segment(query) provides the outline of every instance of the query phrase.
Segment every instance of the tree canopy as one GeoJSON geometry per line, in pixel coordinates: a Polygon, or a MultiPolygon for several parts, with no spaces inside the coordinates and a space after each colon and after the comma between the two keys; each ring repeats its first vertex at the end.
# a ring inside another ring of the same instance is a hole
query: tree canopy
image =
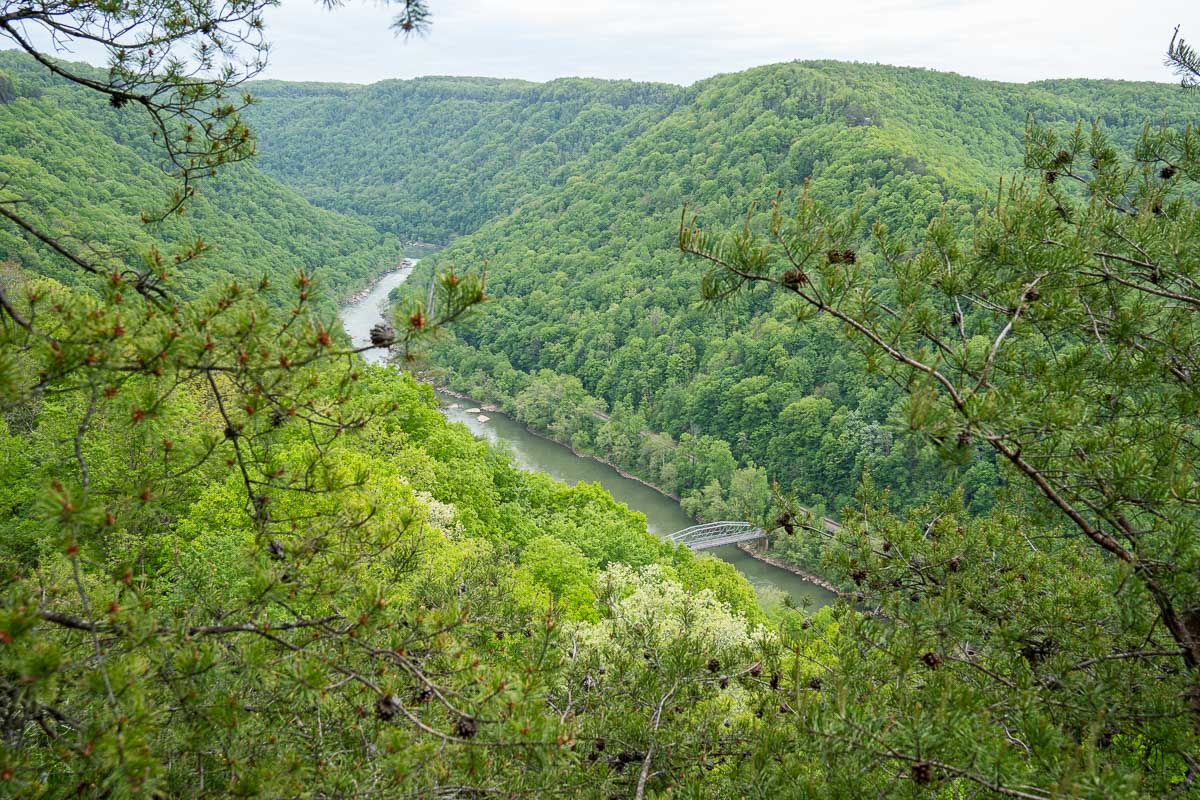
{"type": "MultiPolygon", "coordinates": [[[[0,34],[42,23],[56,36],[105,36],[115,62],[107,72],[27,53],[0,55],[0,649],[0,795],[18,797],[685,796],[1156,798],[1193,793],[1200,774],[1200,595],[1194,473],[1200,153],[1190,95],[1154,85],[1062,80],[1015,88],[917,70],[820,62],[784,64],[680,87],[573,80],[549,84],[438,78],[363,88],[266,84],[260,110],[229,98],[259,62],[228,70],[241,42],[258,54],[258,2],[2,5],[0,34]],[[820,567],[844,587],[843,601],[813,614],[759,601],[733,567],[654,538],[644,519],[594,485],[568,486],[531,472],[438,414],[432,389],[395,368],[367,365],[337,326],[336,300],[397,263],[401,238],[459,239],[425,266],[370,345],[406,356],[434,330],[454,329],[428,351],[451,379],[576,447],[602,453],[677,492],[694,515],[733,515],[775,527],[774,553],[820,567]],[[253,120],[269,120],[263,171],[250,162],[253,120]],[[809,515],[840,510],[836,529],[809,515]]],[[[418,33],[430,20],[424,3],[403,2],[397,28],[418,33]]],[[[1177,38],[1170,56],[1185,69],[1192,52],[1177,38]]]]}
{"type": "MultiPolygon", "coordinates": [[[[991,551],[989,573],[1031,580],[1018,551],[1053,552],[1049,563],[1062,562],[1066,590],[1081,591],[1087,574],[1101,578],[1101,595],[1046,625],[1043,638],[1026,642],[1021,653],[1036,675],[1050,655],[1065,652],[1069,614],[1078,613],[1102,631],[1115,611],[1114,640],[1064,670],[1070,673],[1108,661],[1141,663],[1119,669],[1120,680],[1136,680],[1140,669],[1171,676],[1167,693],[1135,692],[1122,722],[1102,669],[1077,693],[1102,692],[1107,708],[1088,712],[1118,732],[1178,753],[1191,775],[1196,767],[1187,743],[1200,725],[1200,547],[1197,539],[1196,390],[1200,224],[1196,185],[1200,170],[1197,130],[1147,127],[1132,154],[1123,157],[1098,126],[1064,135],[1031,126],[1026,161],[1039,179],[1011,186],[979,215],[970,244],[943,219],[934,220],[923,243],[911,248],[876,223],[871,243],[862,241],[857,218],[832,214],[805,192],[792,213],[778,202],[760,226],[754,218],[730,237],[715,237],[684,218],[679,248],[711,264],[703,286],[710,299],[724,299],[758,283],[776,285],[792,302],[796,317],[832,316],[869,364],[904,388],[905,421],[953,459],[977,441],[994,450],[1014,480],[1064,527],[1063,544],[1011,540],[991,551]],[[1095,550],[1085,571],[1071,550],[1095,550]],[[1150,733],[1163,717],[1173,723],[1150,733]]],[[[905,552],[879,536],[889,525],[860,524],[846,543],[855,580],[872,587],[892,609],[915,580],[928,581],[931,569],[958,573],[983,531],[977,525],[949,551],[930,541],[905,552]]],[[[1007,691],[1016,685],[988,664],[1015,598],[997,608],[959,595],[943,601],[984,628],[955,638],[949,620],[897,611],[918,630],[922,623],[936,628],[943,639],[925,661],[931,669],[950,657],[977,666],[1007,691]]],[[[942,595],[948,576],[912,595],[942,595]]],[[[1040,678],[1057,693],[1066,688],[1057,675],[1040,678]]],[[[935,540],[940,518],[934,516],[926,531],[935,540]]],[[[1097,647],[1093,636],[1074,647],[1097,647]]]]}

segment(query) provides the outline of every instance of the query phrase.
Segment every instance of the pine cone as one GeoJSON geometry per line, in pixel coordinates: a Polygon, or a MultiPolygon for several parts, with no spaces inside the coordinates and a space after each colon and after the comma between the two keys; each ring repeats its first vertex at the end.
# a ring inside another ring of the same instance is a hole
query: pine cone
{"type": "Polygon", "coordinates": [[[398,698],[394,695],[389,694],[381,697],[377,700],[375,707],[376,716],[380,719],[386,721],[391,719],[401,710],[401,704],[398,698]]]}
{"type": "Polygon", "coordinates": [[[369,334],[371,344],[376,347],[390,347],[395,341],[395,331],[391,326],[384,323],[379,323],[372,327],[369,334]]]}
{"type": "Polygon", "coordinates": [[[459,718],[456,724],[455,729],[458,736],[463,739],[473,738],[476,734],[478,730],[478,723],[472,718],[464,716],[459,718]]]}
{"type": "Polygon", "coordinates": [[[802,270],[794,268],[786,271],[781,277],[781,284],[786,288],[794,290],[809,283],[809,278],[802,270]]]}

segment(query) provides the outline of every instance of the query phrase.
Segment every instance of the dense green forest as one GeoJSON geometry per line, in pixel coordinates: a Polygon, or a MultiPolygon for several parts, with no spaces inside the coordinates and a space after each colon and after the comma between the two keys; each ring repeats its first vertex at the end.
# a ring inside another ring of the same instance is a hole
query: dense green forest
{"type": "Polygon", "coordinates": [[[260,82],[253,85],[259,104],[249,111],[263,146],[260,166],[320,206],[357,215],[408,239],[445,243],[511,211],[518,204],[568,180],[580,164],[602,161],[662,118],[680,98],[677,86],[577,79],[538,84],[519,81],[464,78],[425,78],[412,81],[388,81],[368,86],[260,82]]]}
{"type": "Polygon", "coordinates": [[[4,428],[1,437],[0,676],[5,747],[0,758],[0,796],[127,796],[362,795],[381,790],[436,794],[463,781],[527,791],[619,792],[636,780],[630,754],[658,730],[691,740],[663,761],[703,782],[729,739],[753,727],[783,689],[777,623],[802,618],[783,606],[764,613],[750,584],[729,565],[667,544],[647,532],[645,519],[593,485],[570,486],[516,468],[507,457],[442,418],[429,388],[340,349],[332,303],[399,260],[399,240],[364,223],[316,208],[248,163],[228,165],[164,223],[141,219],[169,201],[171,186],[143,118],[50,76],[28,59],[4,51],[0,78],[5,196],[28,225],[2,231],[4,428]],[[644,707],[667,693],[679,706],[652,719],[644,707]],[[147,268],[171,294],[136,291],[147,268]],[[390,678],[371,680],[390,659],[390,678]]]}
{"type": "MultiPolygon", "coordinates": [[[[223,80],[180,74],[135,41],[109,70],[0,54],[0,797],[467,797],[1155,798],[1194,795],[1200,776],[1200,551],[1195,532],[1200,179],[1195,97],[1170,86],[1089,81],[1004,85],[920,70],[826,62],[779,64],[681,87],[584,80],[535,83],[448,78],[358,86],[260,83],[244,129],[223,80]],[[689,513],[770,521],[774,552],[824,570],[847,591],[815,614],[760,599],[732,566],[651,536],[643,518],[594,485],[569,486],[529,471],[438,413],[432,389],[402,369],[367,364],[361,350],[394,347],[399,368],[413,362],[578,448],[599,453],[681,495],[689,513]],[[392,321],[355,350],[338,331],[332,304],[393,265],[410,239],[449,243],[408,281],[392,321]],[[153,214],[196,177],[200,189],[163,222],[153,214]],[[800,507],[838,513],[844,526],[830,533],[800,507]]],[[[223,54],[221,36],[253,44],[266,1],[229,6],[227,18],[152,0],[63,10],[83,30],[110,37],[133,10],[156,26],[156,46],[223,54]]]]}
{"type": "MultiPolygon", "coordinates": [[[[102,98],[57,81],[32,60],[10,51],[0,51],[0,77],[8,91],[0,105],[0,183],[10,195],[28,199],[22,211],[32,220],[53,225],[63,238],[139,259],[153,244],[164,253],[202,238],[213,250],[213,258],[189,265],[176,276],[181,289],[193,295],[232,275],[248,283],[265,274],[284,281],[299,267],[317,272],[331,299],[356,291],[370,278],[396,264],[403,253],[399,240],[361,221],[312,207],[293,191],[249,164],[230,165],[220,180],[204,184],[185,213],[148,226],[139,221],[144,211],[153,214],[168,204],[172,180],[163,172],[164,159],[142,114],[133,108],[114,109],[102,98]]],[[[8,228],[0,230],[0,255],[38,273],[69,281],[72,268],[8,228]]]]}
{"type": "MultiPolygon", "coordinates": [[[[863,374],[860,359],[829,320],[797,327],[787,301],[753,294],[717,312],[699,302],[699,271],[680,259],[673,242],[683,204],[712,224],[734,224],[754,202],[766,207],[778,190],[793,198],[806,183],[814,196],[915,242],[935,216],[963,225],[1023,164],[1026,118],[1055,127],[1098,119],[1119,146],[1131,147],[1147,122],[1186,122],[1195,118],[1194,101],[1164,85],[1093,81],[1004,84],[921,70],[824,62],[796,62],[713,78],[685,88],[591,81],[560,81],[543,85],[460,79],[427,79],[360,87],[264,85],[262,105],[252,112],[264,130],[264,168],[295,185],[312,201],[395,221],[419,216],[443,227],[391,228],[404,236],[464,237],[419,267],[413,297],[439,267],[487,264],[493,302],[430,353],[448,384],[499,405],[527,424],[584,451],[596,453],[684,498],[686,509],[703,518],[764,519],[773,481],[818,512],[836,515],[851,499],[865,470],[905,508],[958,485],[975,513],[992,508],[1002,480],[990,455],[950,466],[932,449],[896,431],[903,395],[895,386],[863,374]]],[[[817,554],[785,540],[793,558],[812,566],[817,554]]]]}

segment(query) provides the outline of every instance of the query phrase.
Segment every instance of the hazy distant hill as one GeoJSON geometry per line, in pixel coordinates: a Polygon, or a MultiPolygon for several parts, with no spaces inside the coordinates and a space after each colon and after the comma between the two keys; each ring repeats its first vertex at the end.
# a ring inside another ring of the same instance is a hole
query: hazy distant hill
{"type": "Polygon", "coordinates": [[[510,209],[521,198],[541,192],[573,175],[577,165],[608,158],[672,110],[684,94],[679,88],[665,85],[569,79],[540,84],[521,81],[467,78],[426,78],[410,81],[387,81],[363,87],[319,84],[257,83],[252,88],[261,102],[250,115],[262,142],[262,167],[323,207],[360,214],[381,228],[415,239],[444,241],[470,231],[510,209]]]}
{"type": "Polygon", "coordinates": [[[586,79],[563,79],[546,83],[480,78],[436,77],[358,85],[265,81],[252,85],[260,103],[249,113],[261,142],[260,168],[284,180],[318,205],[367,216],[379,226],[410,237],[445,240],[468,232],[576,176],[604,180],[620,176],[625,185],[674,189],[678,198],[714,199],[743,193],[765,178],[767,186],[792,186],[810,176],[831,197],[864,181],[872,191],[894,173],[932,178],[926,185],[946,197],[991,186],[998,173],[1020,165],[1022,129],[1028,112],[1041,121],[1100,120],[1128,140],[1147,119],[1185,119],[1195,105],[1166,85],[1107,81],[1053,81],[1024,85],[989,82],[925,70],[829,62],[795,62],[717,76],[689,87],[586,79]]]}

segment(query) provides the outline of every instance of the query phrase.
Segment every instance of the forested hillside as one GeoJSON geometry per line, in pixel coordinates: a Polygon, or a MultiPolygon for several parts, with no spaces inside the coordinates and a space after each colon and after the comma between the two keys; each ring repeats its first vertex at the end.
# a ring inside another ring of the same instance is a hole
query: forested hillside
{"type": "Polygon", "coordinates": [[[410,239],[444,243],[510,212],[515,206],[562,183],[591,163],[602,162],[667,114],[683,96],[681,90],[669,85],[575,79],[539,84],[510,80],[436,77],[359,86],[263,82],[253,85],[259,104],[249,114],[262,143],[261,166],[320,206],[362,216],[380,228],[410,239]]]}
{"type": "Polygon", "coordinates": [[[263,86],[264,166],[318,202],[393,219],[394,230],[409,237],[467,235],[424,264],[412,284],[418,294],[435,268],[488,264],[492,303],[432,354],[455,386],[501,404],[519,418],[581,449],[599,453],[684,497],[690,511],[710,518],[762,516],[773,479],[817,509],[836,514],[849,500],[865,469],[904,506],[961,483],[975,512],[991,508],[1000,476],[987,454],[954,467],[896,430],[901,398],[895,387],[861,373],[861,361],[829,322],[797,327],[787,301],[751,296],[723,314],[699,303],[700,270],[679,260],[675,237],[684,203],[708,223],[734,224],[754,202],[766,206],[779,190],[792,199],[807,181],[813,195],[839,209],[859,209],[864,230],[877,220],[911,242],[940,214],[961,226],[1022,167],[1026,119],[1060,127],[1098,120],[1121,146],[1131,146],[1147,122],[1186,122],[1196,118],[1193,102],[1164,85],[1087,81],[1002,84],[923,70],[826,62],[797,62],[715,77],[684,89],[577,81],[535,85],[463,79],[384,83],[364,88],[263,86]],[[406,193],[423,199],[397,208],[394,199],[406,193]]]}
{"type": "MultiPolygon", "coordinates": [[[[669,545],[646,531],[646,521],[593,484],[573,487],[516,468],[508,457],[441,416],[430,389],[393,369],[368,366],[331,331],[333,300],[395,264],[402,251],[397,237],[309,203],[247,163],[224,166],[172,218],[146,225],[141,214],[169,202],[177,183],[164,173],[145,118],[41,73],[28,59],[0,52],[0,201],[12,214],[0,229],[0,691],[0,797],[110,796],[157,797],[440,795],[479,792],[626,794],[638,775],[624,768],[659,730],[677,743],[658,763],[703,785],[729,737],[754,727],[784,689],[775,621],[799,628],[799,613],[780,607],[764,612],[749,584],[731,565],[669,545]],[[651,718],[646,709],[665,695],[681,705],[651,718]]],[[[719,794],[730,775],[710,783],[719,794]]]]}
{"type": "MultiPolygon", "coordinates": [[[[0,182],[7,197],[22,198],[21,212],[33,223],[53,226],[64,238],[100,252],[113,252],[139,260],[155,244],[165,255],[203,239],[212,257],[188,263],[174,278],[175,286],[192,295],[230,276],[254,283],[263,275],[286,281],[298,267],[320,273],[320,284],[331,298],[358,289],[366,280],[397,263],[403,250],[397,237],[376,231],[370,224],[311,206],[298,194],[246,162],[229,166],[218,181],[201,182],[199,192],[182,213],[150,226],[141,222],[142,212],[155,214],[168,206],[174,184],[163,171],[165,159],[138,107],[113,108],[101,96],[53,77],[31,59],[11,51],[0,51],[0,182]]],[[[9,228],[0,228],[0,260],[13,261],[28,269],[73,283],[78,279],[70,266],[9,228]]]]}
{"type": "MultiPolygon", "coordinates": [[[[69,86],[27,59],[0,52],[0,798],[463,797],[1156,798],[1193,795],[1200,779],[1200,566],[1196,506],[1200,140],[1193,97],[1162,86],[1091,81],[1007,86],[917,70],[833,63],[780,64],[678,87],[583,80],[530,82],[434,78],[364,87],[262,83],[251,118],[263,147],[258,164],[238,161],[252,141],[226,91],[255,70],[268,0],[223,5],[114,2],[5,7],[0,36],[8,44],[28,18],[67,37],[109,38],[112,70],[69,67],[84,85],[69,86]],[[432,391],[400,370],[365,363],[360,351],[425,345],[446,378],[577,447],[601,453],[675,492],[697,515],[771,519],[773,553],[823,566],[847,591],[813,615],[781,602],[765,608],[733,566],[652,537],[643,518],[594,485],[569,486],[530,472],[437,412],[432,391]],[[400,302],[412,304],[356,351],[336,332],[331,302],[397,260],[402,237],[451,243],[420,268],[400,302]],[[147,135],[156,108],[169,118],[162,137],[201,155],[172,177],[161,172],[165,142],[147,135]],[[202,171],[201,192],[163,223],[140,220],[202,171]],[[797,503],[843,512],[836,532],[808,519],[797,503]],[[217,66],[197,80],[178,69],[199,52],[217,66]],[[1093,118],[1112,134],[1052,134],[1093,118]],[[750,213],[783,191],[786,210],[750,213]]],[[[415,0],[399,6],[401,30],[426,30],[427,8],[415,0]]]]}

